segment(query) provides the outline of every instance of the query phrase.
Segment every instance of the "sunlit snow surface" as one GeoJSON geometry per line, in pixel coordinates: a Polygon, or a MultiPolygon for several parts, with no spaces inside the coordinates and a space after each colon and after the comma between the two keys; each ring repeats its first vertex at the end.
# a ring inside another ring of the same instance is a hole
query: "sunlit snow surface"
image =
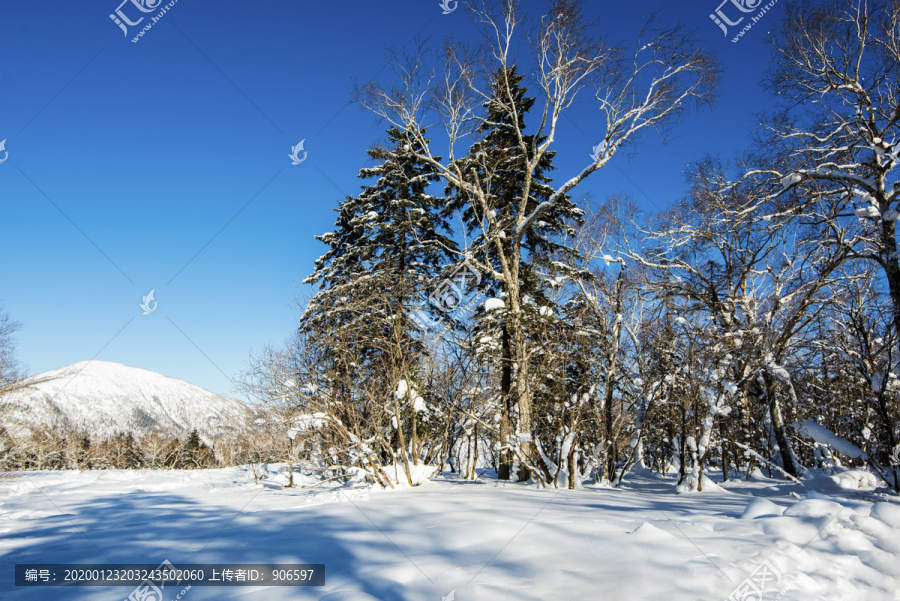
{"type": "Polygon", "coordinates": [[[192,588],[182,599],[380,601],[503,600],[723,600],[765,562],[778,572],[779,582],[768,581],[763,599],[850,601],[900,599],[900,506],[895,501],[872,504],[872,491],[847,490],[847,484],[865,479],[821,477],[810,481],[810,489],[762,479],[730,482],[711,492],[675,495],[672,477],[635,476],[621,489],[545,490],[483,478],[468,484],[447,475],[416,489],[375,491],[358,486],[345,488],[329,483],[307,489],[319,481],[309,474],[295,475],[296,488],[285,490],[286,466],[270,466],[268,479],[256,485],[248,467],[190,471],[110,471],[26,473],[0,481],[0,598],[5,600],[78,599],[122,601],[133,588],[29,588],[13,586],[13,566],[17,563],[199,563],[325,563],[327,584],[324,588],[192,588]]]}

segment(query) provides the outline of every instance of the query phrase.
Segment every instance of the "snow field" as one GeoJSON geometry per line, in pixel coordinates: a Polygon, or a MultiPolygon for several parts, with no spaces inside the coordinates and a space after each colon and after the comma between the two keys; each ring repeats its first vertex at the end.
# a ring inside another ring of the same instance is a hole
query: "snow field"
{"type": "Polygon", "coordinates": [[[752,574],[767,574],[761,599],[851,601],[900,599],[900,507],[895,500],[873,503],[857,490],[841,489],[839,479],[826,477],[810,480],[821,492],[766,479],[727,482],[708,492],[676,495],[672,477],[637,475],[617,489],[590,486],[578,491],[541,489],[482,478],[472,484],[444,475],[416,489],[378,490],[358,484],[346,487],[320,481],[314,475],[294,473],[296,488],[286,490],[287,466],[271,465],[266,479],[255,485],[250,467],[187,471],[34,472],[0,480],[0,599],[79,599],[122,601],[132,590],[127,587],[30,588],[13,586],[12,574],[15,563],[178,563],[326,563],[326,587],[193,587],[182,599],[311,600],[339,601],[542,600],[575,599],[723,601],[752,574]]]}

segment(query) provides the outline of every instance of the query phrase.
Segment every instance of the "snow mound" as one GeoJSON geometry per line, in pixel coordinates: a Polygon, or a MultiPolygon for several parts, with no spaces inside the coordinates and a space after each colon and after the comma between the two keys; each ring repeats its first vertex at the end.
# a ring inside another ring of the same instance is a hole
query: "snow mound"
{"type": "Polygon", "coordinates": [[[807,493],[807,499],[816,499],[828,501],[836,503],[845,508],[851,509],[856,513],[863,516],[868,516],[872,505],[871,501],[859,500],[850,500],[845,498],[829,496],[821,493],[815,490],[812,490],[807,493]]]}
{"type": "Polygon", "coordinates": [[[877,519],[891,527],[896,529],[900,529],[900,505],[888,502],[879,502],[874,504],[870,512],[870,516],[877,519]]]}
{"type": "Polygon", "coordinates": [[[842,510],[843,506],[835,502],[821,499],[806,499],[797,502],[787,508],[783,513],[784,516],[817,518],[824,517],[830,518],[836,513],[842,510]]]}
{"type": "Polygon", "coordinates": [[[641,539],[653,541],[668,541],[679,540],[678,538],[667,532],[647,522],[644,522],[630,533],[641,539]]]}
{"type": "Polygon", "coordinates": [[[755,481],[764,481],[769,479],[761,470],[761,469],[757,467],[753,467],[748,477],[748,480],[755,481]]]}
{"type": "MultiPolygon", "coordinates": [[[[409,469],[412,482],[412,486],[418,486],[427,483],[437,469],[437,466],[421,465],[414,465],[410,464],[409,469]]],[[[404,464],[401,462],[390,466],[386,466],[384,470],[393,485],[399,488],[407,488],[410,486],[407,478],[404,464]]]]}
{"type": "Polygon", "coordinates": [[[848,470],[843,472],[837,473],[827,477],[840,488],[846,490],[873,489],[882,485],[881,480],[873,474],[864,470],[848,470]]]}
{"type": "MultiPolygon", "coordinates": [[[[702,484],[702,492],[726,492],[728,492],[705,474],[702,474],[701,478],[702,484]]],[[[684,481],[676,486],[676,492],[679,494],[701,492],[697,490],[692,490],[690,483],[686,477],[684,481]]]]}
{"type": "Polygon", "coordinates": [[[762,498],[757,498],[750,502],[741,516],[741,519],[754,519],[762,517],[775,517],[783,515],[785,509],[772,502],[762,498]]]}

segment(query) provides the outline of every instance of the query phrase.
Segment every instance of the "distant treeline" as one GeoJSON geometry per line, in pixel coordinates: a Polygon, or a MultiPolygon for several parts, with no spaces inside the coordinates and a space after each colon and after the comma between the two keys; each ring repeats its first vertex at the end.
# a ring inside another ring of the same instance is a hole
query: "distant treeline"
{"type": "Polygon", "coordinates": [[[270,437],[266,443],[247,436],[230,434],[216,439],[209,444],[205,443],[195,428],[185,439],[161,433],[140,434],[120,433],[104,438],[93,438],[85,433],[78,434],[51,428],[32,430],[31,435],[14,437],[0,426],[0,471],[29,470],[88,469],[196,469],[272,461],[282,450],[273,448],[270,437]]]}

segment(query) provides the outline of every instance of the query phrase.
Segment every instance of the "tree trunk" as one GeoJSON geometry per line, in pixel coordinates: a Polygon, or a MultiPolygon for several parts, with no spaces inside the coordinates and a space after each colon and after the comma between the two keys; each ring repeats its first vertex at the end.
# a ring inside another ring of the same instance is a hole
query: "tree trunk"
{"type": "MultiPolygon", "coordinates": [[[[615,477],[616,454],[615,435],[613,429],[613,424],[614,418],[612,409],[613,397],[613,386],[610,378],[608,376],[606,386],[605,405],[604,410],[606,437],[606,462],[605,471],[608,479],[611,483],[615,477]]],[[[609,369],[611,372],[614,368],[610,366],[609,369]]]]}
{"type": "Polygon", "coordinates": [[[509,448],[509,440],[512,433],[511,422],[511,400],[512,362],[512,352],[508,326],[504,320],[502,331],[501,395],[500,445],[501,444],[498,468],[498,479],[503,480],[509,480],[512,468],[511,455],[509,448]]]}
{"type": "MultiPolygon", "coordinates": [[[[884,387],[883,386],[878,395],[878,409],[883,421],[886,425],[886,431],[888,439],[889,448],[888,453],[893,453],[895,448],[897,448],[898,442],[894,434],[893,423],[887,403],[884,387]]],[[[891,465],[891,469],[894,481],[893,486],[895,492],[900,492],[900,466],[896,465],[891,465]]]]}
{"type": "Polygon", "coordinates": [[[618,453],[614,428],[614,422],[615,418],[613,410],[614,390],[616,377],[617,359],[620,343],[622,306],[623,270],[619,274],[616,284],[615,308],[616,312],[613,325],[610,331],[611,338],[607,356],[607,371],[605,381],[605,410],[604,414],[607,444],[606,451],[606,457],[607,463],[606,470],[610,483],[616,478],[615,471],[618,453]]]}
{"type": "Polygon", "coordinates": [[[720,443],[721,460],[723,476],[723,481],[727,482],[729,479],[729,471],[730,467],[728,457],[728,452],[724,425],[720,421],[719,425],[721,445],[720,443]]]}
{"type": "Polygon", "coordinates": [[[894,221],[883,221],[880,233],[882,252],[882,263],[888,283],[890,296],[893,307],[892,315],[895,332],[900,332],[900,260],[897,256],[897,245],[894,221]]]}
{"type": "MultiPolygon", "coordinates": [[[[528,376],[528,354],[525,345],[525,336],[519,304],[514,298],[510,322],[510,333],[515,361],[514,394],[519,412],[516,431],[518,439],[517,443],[521,459],[518,477],[519,481],[527,481],[531,476],[532,469],[540,469],[543,473],[538,475],[544,482],[548,482],[550,478],[539,454],[534,439],[534,433],[532,419],[532,392],[529,385],[528,376]]],[[[518,286],[515,286],[515,294],[518,294],[518,286]]]]}
{"type": "Polygon", "coordinates": [[[395,419],[397,423],[396,431],[399,439],[399,446],[407,477],[408,483],[412,486],[411,470],[409,464],[407,451],[402,427],[400,407],[396,394],[393,394],[394,399],[395,419]]]}
{"type": "MultiPolygon", "coordinates": [[[[418,465],[420,453],[421,452],[419,439],[417,431],[417,413],[413,407],[412,415],[412,424],[411,445],[413,465],[418,465]]],[[[413,405],[414,407],[414,399],[413,401],[413,405]]]]}
{"type": "Polygon", "coordinates": [[[474,446],[473,451],[473,460],[472,469],[473,479],[477,479],[478,475],[477,470],[477,464],[479,456],[478,449],[478,425],[476,424],[473,429],[473,442],[474,446]]]}
{"type": "MultiPolygon", "coordinates": [[[[883,248],[884,266],[889,286],[889,291],[893,307],[892,315],[893,319],[894,332],[897,340],[900,340],[900,260],[897,255],[896,226],[896,221],[886,221],[882,221],[881,240],[883,248]]],[[[885,421],[889,441],[892,452],[897,443],[892,426],[893,423],[884,402],[884,392],[882,391],[879,396],[880,410],[885,421]]],[[[895,491],[900,492],[900,468],[893,466],[894,486],[895,491]]]]}
{"type": "Polygon", "coordinates": [[[781,413],[780,407],[777,396],[775,393],[775,384],[772,378],[769,374],[764,374],[763,378],[765,383],[768,409],[773,428],[778,445],[784,469],[793,477],[798,477],[799,471],[794,463],[792,451],[781,413]]]}
{"type": "Polygon", "coordinates": [[[686,409],[683,404],[680,405],[681,413],[681,431],[679,443],[679,484],[683,482],[687,475],[686,468],[686,449],[687,427],[687,414],[686,409]]]}

